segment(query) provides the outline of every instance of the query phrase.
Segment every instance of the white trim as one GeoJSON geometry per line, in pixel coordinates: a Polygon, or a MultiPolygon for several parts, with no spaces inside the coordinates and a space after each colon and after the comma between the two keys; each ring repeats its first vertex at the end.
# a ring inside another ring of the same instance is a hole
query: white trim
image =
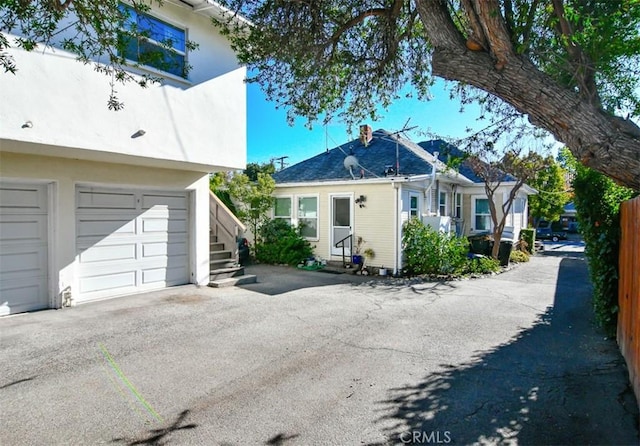
{"type": "Polygon", "coordinates": [[[476,200],[481,199],[487,200],[489,203],[490,199],[485,195],[473,195],[469,198],[471,198],[471,205],[470,228],[470,233],[472,234],[480,232],[491,231],[493,230],[493,222],[489,211],[489,228],[479,230],[475,228],[476,218],[476,200]]]}
{"type": "Polygon", "coordinates": [[[296,194],[292,204],[295,204],[295,212],[292,205],[292,210],[295,214],[295,225],[298,226],[300,218],[298,214],[299,208],[299,198],[316,198],[316,237],[307,237],[303,236],[304,239],[317,242],[320,238],[320,202],[319,193],[310,193],[308,194],[296,194]]]}
{"type": "Polygon", "coordinates": [[[394,275],[398,275],[402,267],[403,252],[402,247],[402,183],[393,184],[396,189],[396,202],[395,211],[396,215],[395,222],[395,238],[394,249],[395,253],[394,264],[394,275]]]}
{"type": "Polygon", "coordinates": [[[448,197],[450,192],[446,189],[440,189],[438,195],[438,210],[437,215],[440,216],[447,216],[447,211],[449,207],[448,205],[449,201],[448,197]],[[443,197],[444,195],[444,213],[441,212],[441,208],[443,205],[441,202],[441,197],[443,197]]]}
{"type": "Polygon", "coordinates": [[[428,175],[416,175],[409,177],[397,177],[375,178],[361,179],[353,180],[353,179],[321,181],[301,182],[277,183],[275,188],[294,187],[306,187],[329,186],[348,186],[350,187],[354,185],[365,184],[392,183],[402,183],[419,181],[423,181],[431,177],[428,175]]]}
{"type": "MultiPolygon", "coordinates": [[[[353,192],[334,192],[327,194],[329,202],[328,203],[328,240],[329,244],[328,248],[328,256],[340,255],[342,254],[333,254],[334,243],[333,236],[333,219],[334,215],[333,202],[333,198],[349,198],[350,202],[350,234],[354,235],[354,220],[355,218],[354,201],[355,196],[353,192]]],[[[349,249],[348,255],[351,255],[351,249],[349,249]]]]}
{"type": "MultiPolygon", "coordinates": [[[[292,194],[274,195],[274,199],[283,199],[285,198],[290,200],[290,212],[288,218],[291,225],[297,227],[299,224],[300,217],[298,216],[299,202],[299,198],[315,198],[317,207],[316,212],[317,213],[316,220],[316,237],[308,237],[302,236],[305,240],[317,242],[320,238],[320,193],[307,193],[305,194],[292,194]]],[[[282,216],[275,216],[275,202],[270,212],[271,219],[285,219],[288,217],[282,216]]]]}
{"type": "Polygon", "coordinates": [[[48,268],[48,282],[49,308],[62,308],[62,290],[59,289],[59,273],[60,269],[57,264],[54,253],[57,252],[57,231],[58,195],[58,186],[57,182],[48,183],[47,192],[48,209],[47,212],[48,250],[47,254],[48,268]]]}
{"type": "Polygon", "coordinates": [[[461,192],[457,191],[453,193],[453,218],[457,218],[461,220],[464,220],[464,200],[463,195],[465,195],[461,192]],[[458,205],[457,200],[458,196],[460,199],[459,207],[460,211],[460,215],[458,217],[456,210],[458,209],[458,205]]]}
{"type": "Polygon", "coordinates": [[[420,200],[421,195],[424,196],[418,191],[411,190],[409,191],[408,192],[409,202],[408,211],[409,209],[408,215],[409,213],[408,218],[416,217],[420,218],[422,213],[421,198],[420,200]],[[416,211],[416,215],[412,215],[412,211],[413,209],[411,206],[411,201],[414,197],[416,198],[417,206],[416,211]]]}

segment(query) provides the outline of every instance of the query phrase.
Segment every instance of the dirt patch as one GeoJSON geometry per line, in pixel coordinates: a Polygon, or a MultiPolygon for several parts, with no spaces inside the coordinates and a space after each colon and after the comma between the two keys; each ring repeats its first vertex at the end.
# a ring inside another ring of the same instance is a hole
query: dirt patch
{"type": "Polygon", "coordinates": [[[204,301],[205,297],[201,295],[197,294],[187,294],[185,295],[181,294],[179,295],[172,295],[164,298],[163,300],[168,303],[191,304],[196,304],[204,301]]]}

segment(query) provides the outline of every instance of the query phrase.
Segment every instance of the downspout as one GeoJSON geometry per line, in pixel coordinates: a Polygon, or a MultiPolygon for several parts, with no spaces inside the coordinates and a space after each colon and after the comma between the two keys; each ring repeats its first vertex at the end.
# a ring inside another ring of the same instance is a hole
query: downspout
{"type": "Polygon", "coordinates": [[[431,193],[431,190],[436,180],[437,169],[436,164],[439,154],[439,152],[434,152],[433,157],[434,155],[434,162],[430,163],[432,167],[432,175],[431,180],[425,191],[425,195],[428,197],[429,209],[429,213],[433,213],[433,197],[431,193]]]}
{"type": "Polygon", "coordinates": [[[394,258],[393,275],[397,277],[399,273],[399,260],[401,249],[400,224],[402,209],[400,208],[401,198],[401,190],[400,186],[397,182],[393,181],[392,185],[396,191],[394,199],[395,203],[394,234],[395,234],[394,247],[394,258]]]}

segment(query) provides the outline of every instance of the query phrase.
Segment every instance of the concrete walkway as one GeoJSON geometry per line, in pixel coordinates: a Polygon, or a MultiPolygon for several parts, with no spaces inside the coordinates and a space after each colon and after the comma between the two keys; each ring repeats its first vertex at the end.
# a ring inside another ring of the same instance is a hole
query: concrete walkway
{"type": "Polygon", "coordinates": [[[434,444],[638,444],[638,406],[629,388],[623,361],[613,341],[605,338],[593,327],[585,262],[578,251],[555,249],[503,274],[483,279],[436,283],[371,281],[366,278],[276,267],[249,267],[247,272],[257,274],[261,282],[241,288],[219,289],[185,287],[81,306],[70,310],[48,311],[0,319],[0,445],[61,444],[291,445],[434,444]]]}

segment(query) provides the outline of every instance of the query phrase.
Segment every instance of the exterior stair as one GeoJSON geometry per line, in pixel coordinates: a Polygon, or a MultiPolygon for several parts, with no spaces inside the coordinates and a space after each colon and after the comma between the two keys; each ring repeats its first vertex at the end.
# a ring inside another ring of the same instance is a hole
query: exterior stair
{"type": "Polygon", "coordinates": [[[210,223],[211,227],[210,238],[210,278],[209,287],[224,287],[254,283],[258,280],[255,275],[246,275],[243,266],[238,263],[238,255],[237,238],[245,228],[242,224],[218,198],[215,194],[210,193],[210,223]]]}

